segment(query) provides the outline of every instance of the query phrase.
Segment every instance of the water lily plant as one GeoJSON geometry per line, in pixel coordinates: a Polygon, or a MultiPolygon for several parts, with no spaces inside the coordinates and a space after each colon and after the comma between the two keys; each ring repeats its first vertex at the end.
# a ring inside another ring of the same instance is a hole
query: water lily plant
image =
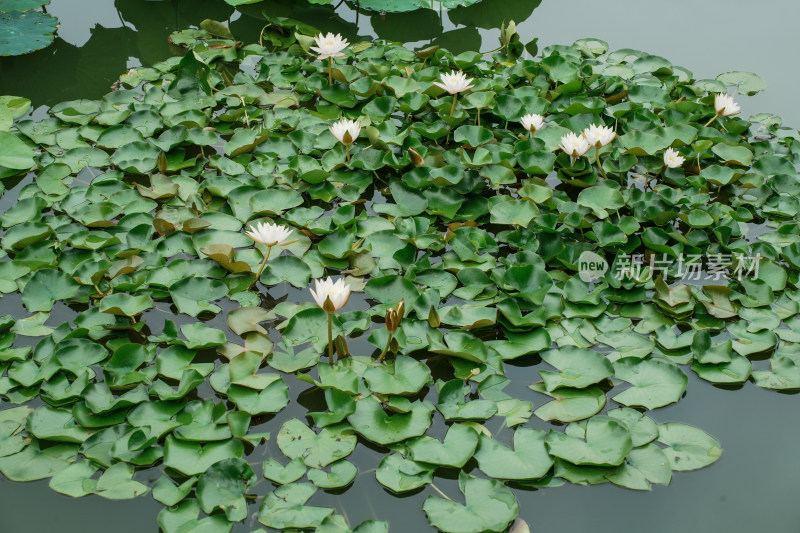
{"type": "Polygon", "coordinates": [[[706,127],[712,124],[720,116],[726,117],[735,115],[741,112],[740,106],[736,103],[731,95],[719,93],[715,95],[714,103],[715,107],[715,114],[705,125],[706,127]]]}
{"type": "Polygon", "coordinates": [[[310,289],[311,294],[318,306],[322,308],[328,315],[328,344],[330,361],[333,361],[334,342],[332,332],[332,320],[334,314],[345,306],[351,294],[351,289],[343,277],[334,282],[333,278],[329,277],[323,280],[317,279],[314,280],[315,289],[310,289]]]}
{"type": "Polygon", "coordinates": [[[544,116],[537,114],[527,114],[522,117],[520,122],[523,127],[529,132],[531,136],[537,131],[543,128],[544,124],[544,116]]]}
{"type": "Polygon", "coordinates": [[[254,280],[251,286],[255,284],[259,279],[270,256],[270,253],[273,246],[290,244],[296,241],[289,241],[288,238],[292,233],[292,229],[284,225],[279,225],[272,223],[266,223],[260,222],[249,227],[250,231],[246,231],[245,234],[256,242],[267,246],[267,250],[261,263],[254,280]]]}
{"type": "Polygon", "coordinates": [[[467,78],[465,73],[461,71],[452,71],[448,74],[441,74],[441,82],[433,82],[433,84],[453,95],[453,100],[450,113],[450,117],[454,114],[458,93],[467,91],[475,86],[470,84],[475,80],[471,78],[467,78]]]}
{"type": "Polygon", "coordinates": [[[589,150],[590,146],[585,137],[577,135],[573,132],[570,132],[562,137],[559,148],[570,156],[571,159],[575,159],[581,157],[589,150]]]}
{"type": "Polygon", "coordinates": [[[679,152],[672,148],[668,148],[665,152],[663,156],[664,165],[668,168],[680,168],[683,164],[685,162],[685,158],[681,156],[679,152]]]}
{"type": "Polygon", "coordinates": [[[395,333],[399,327],[400,323],[404,317],[405,311],[404,301],[400,300],[394,307],[386,310],[385,317],[385,326],[388,333],[388,339],[385,347],[378,358],[378,362],[382,361],[389,350],[395,333]]]}
{"type": "Polygon", "coordinates": [[[341,51],[349,46],[349,42],[339,34],[334,35],[330,32],[324,36],[320,33],[314,37],[317,46],[311,46],[310,49],[318,53],[318,60],[328,59],[329,63],[329,83],[332,83],[333,57],[343,57],[345,54],[341,51]]]}
{"type": "Polygon", "coordinates": [[[345,145],[346,149],[346,161],[349,162],[350,158],[350,146],[360,134],[361,126],[360,121],[356,120],[345,119],[343,118],[329,127],[329,130],[338,141],[345,145]]]}
{"type": "Polygon", "coordinates": [[[597,166],[599,170],[605,179],[608,179],[600,161],[599,153],[599,149],[606,146],[611,143],[616,136],[614,129],[610,127],[593,124],[582,131],[582,134],[589,146],[593,146],[595,149],[595,158],[597,166]]]}

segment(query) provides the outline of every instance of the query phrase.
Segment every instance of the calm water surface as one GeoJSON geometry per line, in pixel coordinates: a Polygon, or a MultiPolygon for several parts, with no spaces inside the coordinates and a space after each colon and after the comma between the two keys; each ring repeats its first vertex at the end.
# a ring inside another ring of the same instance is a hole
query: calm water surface
{"type": "MultiPolygon", "coordinates": [[[[700,78],[732,70],[755,71],[768,81],[767,92],[742,100],[744,115],[765,112],[781,115],[787,125],[800,126],[800,106],[795,105],[799,73],[794,62],[800,43],[795,21],[800,20],[800,2],[716,0],[655,2],[647,0],[570,1],[540,0],[486,0],[480,5],[440,15],[431,11],[397,15],[358,15],[344,4],[335,12],[319,6],[304,12],[289,0],[270,3],[271,14],[299,18],[322,29],[345,33],[350,39],[380,37],[420,45],[435,42],[455,50],[496,48],[499,23],[514,18],[525,41],[538,37],[540,46],[570,43],[578,38],[595,37],[608,41],[612,48],[635,48],[659,55],[693,71],[700,78]]],[[[722,441],[725,452],[713,466],[696,472],[675,473],[669,487],[656,486],[652,492],[637,492],[609,485],[585,487],[573,485],[518,493],[521,515],[536,531],[554,533],[594,531],[628,533],[720,532],[733,533],[794,533],[800,530],[800,508],[795,501],[800,490],[800,410],[797,396],[762,390],[748,383],[739,390],[723,390],[703,382],[687,369],[690,380],[685,397],[677,404],[648,413],[658,422],[681,422],[697,426],[722,441]]],[[[101,97],[120,74],[135,65],[150,65],[171,55],[166,36],[208,18],[228,21],[237,39],[255,41],[261,28],[256,8],[240,14],[219,0],[177,1],[113,0],[53,0],[48,10],[62,20],[58,38],[52,47],[22,58],[0,58],[0,93],[30,97],[36,107],[71,99],[101,97]]],[[[98,497],[70,498],[49,490],[47,482],[15,483],[0,478],[0,533],[122,533],[157,532],[156,517],[162,506],[149,496],[115,503],[98,497]]],[[[431,488],[400,499],[387,493],[368,470],[375,468],[384,454],[361,445],[352,460],[361,472],[354,486],[341,496],[320,491],[309,504],[334,506],[354,524],[374,518],[389,520],[393,533],[432,531],[420,509],[431,488]]],[[[319,408],[320,395],[296,381],[289,407],[263,426],[275,434],[283,421],[319,408]]],[[[534,368],[521,361],[506,367],[515,393],[540,405],[543,401],[525,388],[538,378],[534,368]]],[[[273,439],[248,458],[259,474],[261,461],[278,452],[273,439]]],[[[307,299],[303,291],[281,288],[271,290],[275,298],[307,299]]],[[[7,297],[0,303],[0,314],[19,312],[19,298],[7,297]]],[[[458,495],[455,479],[437,478],[434,483],[449,495],[458,495]]],[[[53,325],[69,318],[66,306],[56,307],[53,325]]],[[[250,521],[234,529],[237,533],[258,530],[258,523],[250,521]]],[[[5,193],[0,211],[6,208],[19,187],[5,193]]],[[[227,331],[222,315],[207,324],[227,331]]],[[[498,437],[508,442],[512,433],[506,429],[498,437]]],[[[499,429],[498,420],[486,423],[493,432],[499,429]]],[[[535,416],[530,425],[546,428],[535,416]]],[[[159,320],[155,315],[150,322],[156,330],[159,320]]],[[[262,482],[257,493],[270,489],[262,482]]]]}

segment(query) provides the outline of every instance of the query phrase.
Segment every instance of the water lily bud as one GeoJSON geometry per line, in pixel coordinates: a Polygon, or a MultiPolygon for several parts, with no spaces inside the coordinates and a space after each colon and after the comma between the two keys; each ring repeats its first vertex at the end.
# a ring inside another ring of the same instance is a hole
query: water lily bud
{"type": "Polygon", "coordinates": [[[396,313],[398,324],[399,326],[399,322],[403,319],[405,310],[404,301],[400,300],[396,305],[394,308],[394,312],[396,313]]]}
{"type": "Polygon", "coordinates": [[[509,533],[531,533],[528,525],[525,521],[520,518],[517,518],[512,525],[511,530],[510,528],[509,533]]]}
{"type": "Polygon", "coordinates": [[[396,313],[391,309],[387,309],[385,315],[385,326],[388,332],[392,334],[396,331],[397,327],[396,318],[396,313]]]}
{"type": "Polygon", "coordinates": [[[515,23],[512,19],[507,25],[504,22],[501,26],[501,30],[500,41],[502,46],[508,46],[517,32],[515,23]]]}
{"type": "Polygon", "coordinates": [[[435,308],[431,307],[428,318],[429,325],[434,328],[438,328],[441,323],[439,315],[435,308]]]}
{"type": "Polygon", "coordinates": [[[345,337],[340,335],[336,337],[334,342],[338,357],[340,359],[344,357],[350,357],[351,355],[348,348],[345,337]]]}
{"type": "Polygon", "coordinates": [[[418,151],[411,146],[408,150],[411,160],[415,167],[420,167],[424,166],[424,159],[418,151]]]}

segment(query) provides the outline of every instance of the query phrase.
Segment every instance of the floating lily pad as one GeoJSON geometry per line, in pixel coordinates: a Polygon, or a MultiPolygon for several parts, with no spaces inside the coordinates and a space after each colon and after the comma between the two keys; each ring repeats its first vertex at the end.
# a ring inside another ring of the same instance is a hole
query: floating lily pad
{"type": "Polygon", "coordinates": [[[518,503],[512,492],[499,481],[483,479],[470,476],[462,471],[459,476],[459,485],[465,497],[465,504],[432,496],[426,499],[423,508],[431,524],[439,529],[448,533],[471,533],[494,532],[499,533],[505,530],[518,514],[518,503]]]}
{"type": "Polygon", "coordinates": [[[509,449],[487,435],[481,435],[479,447],[475,455],[481,470],[492,478],[503,479],[526,480],[538,479],[544,476],[553,465],[553,461],[549,454],[545,445],[546,432],[527,428],[519,428],[514,431],[514,450],[509,449]]]}
{"type": "Polygon", "coordinates": [[[348,424],[326,427],[318,434],[297,419],[292,419],[283,424],[277,438],[278,445],[283,453],[292,458],[301,458],[306,465],[313,468],[322,468],[349,455],[355,450],[356,438],[348,424]]]}
{"type": "Polygon", "coordinates": [[[325,518],[332,514],[334,510],[330,508],[309,506],[304,505],[318,489],[311,483],[302,482],[285,485],[268,494],[264,500],[259,511],[258,518],[259,522],[269,527],[277,529],[299,529],[314,528],[320,525],[325,518]]]}
{"type": "Polygon", "coordinates": [[[679,367],[667,362],[656,360],[644,360],[630,357],[621,359],[614,363],[615,376],[632,384],[631,388],[627,389],[612,398],[623,405],[639,405],[652,409],[670,404],[679,400],[688,383],[688,377],[679,367]]]}
{"type": "Polygon", "coordinates": [[[580,437],[553,431],[548,434],[546,440],[548,449],[550,454],[577,465],[615,466],[621,464],[633,446],[628,428],[614,418],[599,415],[591,418],[585,424],[585,430],[580,431],[580,437]]]}
{"type": "Polygon", "coordinates": [[[53,41],[58,24],[58,19],[49,14],[37,11],[13,11],[8,12],[0,12],[0,54],[5,56],[26,54],[46,47],[53,41]]]}

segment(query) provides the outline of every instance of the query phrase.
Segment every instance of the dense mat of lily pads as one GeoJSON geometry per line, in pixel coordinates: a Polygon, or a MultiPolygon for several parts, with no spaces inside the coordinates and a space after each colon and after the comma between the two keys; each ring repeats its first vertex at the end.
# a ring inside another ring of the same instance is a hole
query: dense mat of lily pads
{"type": "MultiPolygon", "coordinates": [[[[495,55],[410,50],[386,44],[354,43],[330,63],[309,51],[313,40],[287,21],[264,32],[262,45],[236,43],[218,23],[172,35],[189,52],[150,68],[132,69],[103,100],[65,102],[34,121],[23,98],[0,97],[0,177],[25,179],[3,216],[0,288],[11,314],[0,321],[0,473],[15,482],[49,478],[52,489],[68,495],[128,498],[148,493],[165,505],[158,522],[163,532],[225,532],[246,518],[254,485],[273,487],[257,501],[259,522],[268,528],[347,532],[356,527],[332,509],[306,503],[319,490],[342,489],[370,475],[395,494],[423,490],[440,471],[456,472],[463,495],[431,493],[421,510],[443,532],[504,532],[519,514],[516,489],[609,482],[637,490],[671,482],[671,474],[712,464],[723,452],[716,439],[679,421],[656,423],[647,412],[681,400],[691,371],[710,383],[733,387],[748,381],[772,389],[800,389],[798,182],[795,167],[797,133],[766,114],[747,121],[715,104],[715,94],[759,92],[764,86],[756,76],[738,72],[703,81],[665,59],[632,50],[608,51],[606,43],[590,39],[544,49],[540,59],[521,59],[513,30],[495,55]],[[757,271],[704,285],[682,283],[679,256],[756,256],[757,271]],[[582,281],[577,259],[591,251],[614,266],[633,254],[669,259],[667,268],[582,281]],[[344,276],[355,296],[332,313],[333,357],[328,354],[328,315],[306,292],[312,279],[344,276]],[[322,389],[328,408],[269,424],[269,416],[287,409],[291,386],[322,389]],[[291,229],[288,244],[256,245],[244,232],[261,221],[291,229]],[[348,456],[366,444],[386,455],[375,472],[360,472],[348,456]],[[536,363],[540,380],[509,395],[516,361],[536,363]],[[453,70],[471,78],[454,94],[443,91],[453,70]],[[283,454],[264,460],[255,454],[268,438],[283,454]],[[150,488],[137,472],[157,466],[164,475],[150,488]],[[502,419],[513,442],[505,442],[487,428],[502,419]],[[598,136],[568,137],[593,125],[610,127],[598,136]],[[341,118],[357,121],[361,130],[330,129],[341,118]],[[531,427],[536,420],[554,422],[547,431],[531,427]],[[75,317],[60,325],[53,318],[68,311],[75,317]]],[[[387,531],[389,524],[374,520],[353,529],[361,533],[387,531]]]]}

